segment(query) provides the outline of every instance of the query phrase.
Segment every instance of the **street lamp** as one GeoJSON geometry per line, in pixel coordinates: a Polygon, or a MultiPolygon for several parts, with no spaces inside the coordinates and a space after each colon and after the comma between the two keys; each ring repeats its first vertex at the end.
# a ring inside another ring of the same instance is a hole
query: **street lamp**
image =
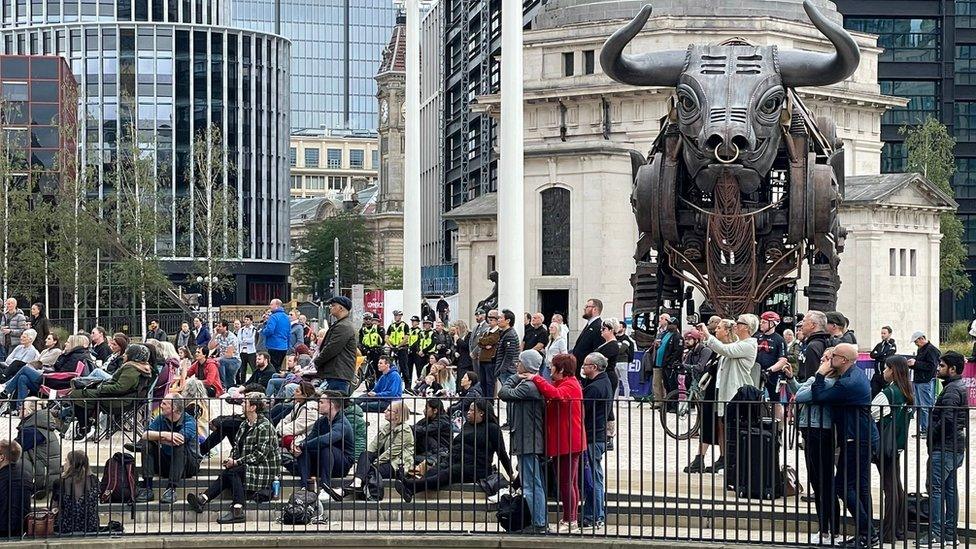
{"type": "Polygon", "coordinates": [[[212,325],[213,309],[212,304],[213,286],[217,284],[219,280],[217,276],[208,277],[206,276],[198,276],[195,281],[199,284],[206,284],[207,292],[207,326],[212,329],[212,325]]]}

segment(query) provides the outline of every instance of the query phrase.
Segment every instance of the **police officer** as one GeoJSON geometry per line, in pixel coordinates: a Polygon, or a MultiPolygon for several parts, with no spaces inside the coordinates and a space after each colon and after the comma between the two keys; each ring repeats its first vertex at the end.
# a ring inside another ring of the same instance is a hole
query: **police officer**
{"type": "Polygon", "coordinates": [[[386,331],[386,345],[391,348],[396,358],[398,368],[403,375],[407,370],[407,360],[409,360],[409,338],[408,336],[409,328],[406,323],[402,319],[402,311],[396,310],[393,312],[394,322],[390,324],[386,331]]]}
{"type": "MultiPolygon", "coordinates": [[[[407,369],[401,368],[401,374],[407,387],[412,386],[412,372],[418,364],[419,341],[422,330],[420,326],[421,320],[419,316],[415,315],[411,317],[411,326],[408,333],[408,357],[405,363],[407,369]]],[[[417,367],[418,377],[421,370],[422,366],[417,367]]]]}
{"type": "Polygon", "coordinates": [[[375,381],[376,364],[378,359],[382,352],[385,334],[382,327],[378,325],[378,319],[374,318],[371,313],[365,313],[363,319],[363,325],[359,332],[359,345],[361,353],[366,357],[367,365],[367,372],[366,376],[368,388],[372,381],[375,381]]]}
{"type": "Polygon", "coordinates": [[[433,321],[425,318],[423,321],[423,329],[418,333],[418,337],[414,359],[414,364],[418,377],[422,374],[424,368],[428,363],[428,356],[431,354],[436,354],[436,344],[432,327],[433,321]]]}

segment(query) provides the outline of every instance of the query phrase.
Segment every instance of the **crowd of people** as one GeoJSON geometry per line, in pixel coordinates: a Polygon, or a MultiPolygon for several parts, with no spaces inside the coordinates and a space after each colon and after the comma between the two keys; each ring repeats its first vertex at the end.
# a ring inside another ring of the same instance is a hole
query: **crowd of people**
{"type": "Polygon", "coordinates": [[[716,316],[680,331],[678,319],[661,313],[653,346],[640,350],[623,321],[604,317],[600,299],[588,299],[574,344],[562,315],[525,314],[520,337],[513,310],[476,310],[471,328],[464,321],[412,316],[408,324],[397,310],[389,327],[367,312],[358,331],[351,320],[352,302],[341,296],[329,300],[329,325],[315,331],[298,311],[286,312],[281,300],[273,300],[261,319],[219,320],[212,329],[198,317],[170,337],[151,321],[143,343],[98,327],[68,336],[63,343],[35,304],[29,319],[8,299],[0,323],[4,359],[0,364],[5,412],[20,417],[15,438],[0,441],[0,507],[0,535],[19,535],[32,500],[51,499],[61,533],[99,528],[82,510],[99,502],[89,457],[78,449],[62,456],[61,437],[100,441],[131,425],[141,436],[126,443],[126,450],[139,455],[136,502],[176,503],[183,483],[206,469],[205,462],[219,454],[222,466],[203,493],[186,493],[187,506],[200,513],[227,490],[232,503],[216,521],[222,524],[245,522],[245,505],[279,497],[281,474],[295,476],[298,486],[322,501],[379,497],[387,481],[407,503],[422,492],[489,479],[494,464],[520,487],[531,515],[523,532],[573,532],[605,526],[606,516],[605,455],[614,449],[619,409],[636,396],[633,381],[650,383],[652,406],[669,406],[666,395],[693,378],[704,391],[698,452],[683,472],[714,475],[726,468],[733,425],[729,403],[750,387],[766,402],[778,438],[790,421],[803,434],[803,454],[817,518],[816,543],[864,547],[905,538],[905,493],[899,473],[913,415],[930,454],[927,477],[932,525],[924,543],[947,544],[955,541],[959,502],[956,477],[968,444],[968,392],[961,379],[965,359],[956,352],[941,353],[921,331],[911,336],[917,349],[912,359],[898,355],[890,326],[882,328],[882,341],[870,352],[877,369],[871,378],[858,366],[856,340],[842,313],[806,311],[795,332],[783,329],[775,311],[726,319],[716,316]],[[881,527],[873,525],[870,465],[877,467],[884,496],[881,527]],[[855,536],[841,539],[840,516],[843,507],[856,523],[855,536]],[[555,491],[561,505],[557,525],[548,524],[547,499],[555,491]],[[374,436],[367,438],[367,416],[382,417],[374,436]],[[720,457],[706,464],[712,446],[720,457]],[[226,440],[230,453],[217,451],[226,440]],[[214,418],[212,402],[222,402],[214,418]]]}

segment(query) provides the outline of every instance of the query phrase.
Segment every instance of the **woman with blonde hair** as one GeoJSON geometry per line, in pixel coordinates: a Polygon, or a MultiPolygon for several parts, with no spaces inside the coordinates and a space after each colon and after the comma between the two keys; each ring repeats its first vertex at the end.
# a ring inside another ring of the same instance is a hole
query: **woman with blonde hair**
{"type": "Polygon", "coordinates": [[[204,439],[208,435],[210,418],[210,401],[204,382],[194,377],[186,380],[186,385],[180,394],[186,413],[195,418],[197,427],[198,436],[204,439]]]}
{"type": "Polygon", "coordinates": [[[452,333],[454,340],[454,362],[457,367],[457,372],[462,375],[466,372],[473,370],[473,363],[469,341],[470,331],[466,323],[462,320],[456,320],[451,323],[452,333]]]}
{"type": "MultiPolygon", "coordinates": [[[[67,338],[65,350],[55,363],[50,373],[59,373],[76,372],[79,362],[84,364],[81,375],[88,375],[94,367],[92,356],[87,347],[89,341],[87,337],[80,335],[74,335],[67,338]]],[[[17,399],[16,406],[18,410],[23,399],[32,394],[37,394],[41,386],[43,378],[42,371],[33,367],[23,367],[5,384],[5,392],[9,394],[16,392],[17,399]]]]}

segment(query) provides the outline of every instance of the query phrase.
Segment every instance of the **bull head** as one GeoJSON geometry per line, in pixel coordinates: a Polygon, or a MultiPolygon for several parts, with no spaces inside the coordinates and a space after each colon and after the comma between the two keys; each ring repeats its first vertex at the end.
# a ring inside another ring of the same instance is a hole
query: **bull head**
{"type": "Polygon", "coordinates": [[[769,171],[776,156],[782,135],[779,124],[786,97],[786,88],[829,85],[843,80],[853,73],[859,62],[859,49],[851,36],[840,26],[828,20],[809,1],[804,0],[804,8],[811,21],[834,45],[835,53],[779,49],[775,46],[754,46],[739,40],[708,46],[690,45],[687,49],[631,55],[623,53],[624,48],[643,28],[651,13],[651,6],[645,6],[632,21],[615,32],[605,43],[600,58],[604,72],[614,80],[631,85],[675,87],[676,118],[682,137],[685,164],[699,187],[710,192],[717,176],[724,170],[735,171],[742,192],[750,193],[755,190],[769,171]]]}

